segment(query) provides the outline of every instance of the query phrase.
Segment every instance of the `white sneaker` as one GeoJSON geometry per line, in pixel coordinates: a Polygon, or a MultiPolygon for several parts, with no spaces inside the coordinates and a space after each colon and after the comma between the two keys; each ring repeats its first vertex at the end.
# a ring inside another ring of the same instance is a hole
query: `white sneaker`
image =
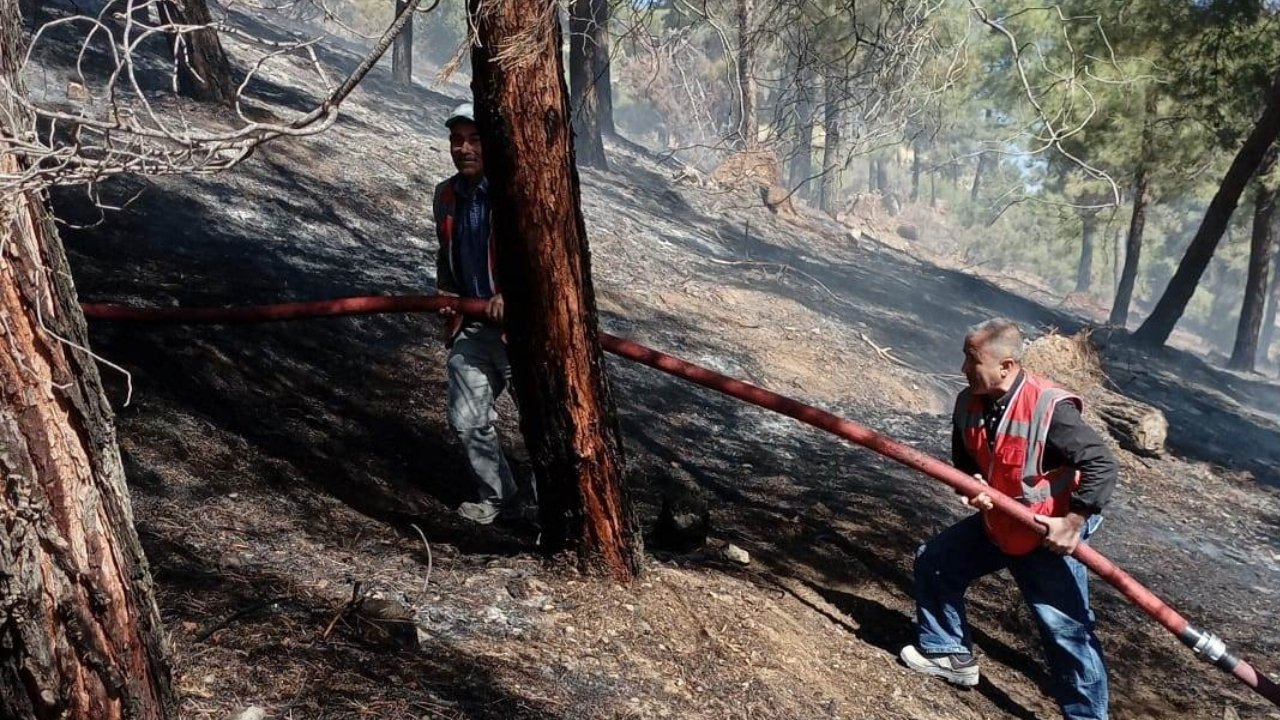
{"type": "Polygon", "coordinates": [[[463,502],[458,509],[458,514],[465,519],[481,525],[489,525],[500,515],[500,509],[495,505],[488,502],[463,502]]]}
{"type": "Polygon", "coordinates": [[[978,685],[980,677],[977,661],[973,654],[926,655],[912,644],[903,648],[899,657],[909,669],[924,674],[941,678],[953,684],[965,687],[973,687],[978,685]]]}

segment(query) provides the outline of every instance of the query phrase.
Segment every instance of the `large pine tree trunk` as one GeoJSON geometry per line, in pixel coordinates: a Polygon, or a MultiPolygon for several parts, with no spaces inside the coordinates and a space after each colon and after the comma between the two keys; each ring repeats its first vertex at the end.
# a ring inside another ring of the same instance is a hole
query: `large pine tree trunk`
{"type": "Polygon", "coordinates": [[[580,205],[580,191],[569,127],[570,116],[561,60],[561,34],[553,0],[470,0],[480,40],[473,52],[473,86],[494,205],[495,232],[499,240],[499,270],[507,311],[507,325],[515,388],[521,400],[521,427],[538,476],[543,548],[551,553],[574,547],[585,564],[601,561],[619,580],[628,580],[639,570],[639,542],[623,481],[623,456],[601,351],[586,232],[580,205]]]}
{"type": "MultiPolygon", "coordinates": [[[[63,718],[71,720],[163,719],[174,717],[174,705],[150,577],[134,527],[112,420],[94,361],[75,346],[88,347],[87,334],[61,243],[42,193],[26,192],[0,196],[0,333],[6,351],[0,354],[0,717],[16,720],[63,718]]],[[[0,81],[20,97],[26,92],[16,72],[24,44],[15,0],[0,0],[0,81]]],[[[34,123],[9,93],[0,94],[0,173],[11,174],[25,170],[16,155],[6,152],[11,137],[33,131],[34,123]]]]}
{"type": "Polygon", "coordinates": [[[1271,85],[1264,112],[1234,158],[1218,190],[1207,209],[1201,225],[1157,305],[1134,335],[1135,340],[1150,347],[1163,345],[1180,319],[1216,249],[1245,188],[1280,133],[1280,76],[1271,85]]]}
{"type": "Polygon", "coordinates": [[[738,76],[740,91],[741,112],[740,127],[742,147],[749,149],[756,147],[759,138],[758,95],[756,71],[755,0],[737,0],[738,48],[738,76]]]}
{"type": "Polygon", "coordinates": [[[842,91],[835,77],[826,77],[825,83],[824,127],[825,135],[823,158],[823,170],[820,195],[820,210],[834,219],[837,215],[840,183],[841,128],[842,114],[841,110],[843,102],[842,91]]]}
{"type": "MultiPolygon", "coordinates": [[[[411,17],[408,22],[394,40],[392,62],[393,60],[393,79],[396,84],[406,86],[412,86],[412,58],[413,36],[413,22],[411,17]]],[[[403,12],[406,5],[405,0],[395,0],[395,16],[399,17],[403,12]]]]}
{"type": "Polygon", "coordinates": [[[1080,215],[1082,226],[1082,241],[1080,258],[1078,265],[1075,292],[1081,293],[1089,291],[1091,287],[1094,250],[1096,235],[1097,215],[1096,211],[1083,211],[1080,215]]]}
{"type": "Polygon", "coordinates": [[[205,0],[163,0],[158,5],[163,23],[174,25],[195,25],[204,27],[190,32],[173,34],[173,51],[178,68],[179,89],[184,94],[202,101],[227,104],[233,103],[236,93],[236,86],[233,80],[229,61],[222,47],[216,30],[211,27],[212,18],[205,0]]]}
{"type": "Polygon", "coordinates": [[[1150,169],[1154,159],[1154,124],[1157,107],[1158,95],[1154,87],[1149,87],[1146,93],[1144,108],[1144,122],[1139,159],[1134,174],[1133,205],[1130,224],[1124,252],[1124,262],[1109,318],[1109,324],[1122,328],[1126,326],[1139,267],[1150,187],[1150,169]]]}
{"type": "Polygon", "coordinates": [[[570,35],[569,52],[571,99],[573,112],[574,146],[577,162],[584,166],[607,169],[607,160],[603,146],[597,73],[600,65],[596,55],[602,50],[597,45],[597,31],[598,21],[595,15],[597,7],[602,4],[601,0],[573,0],[570,9],[569,31],[570,35]]]}
{"type": "Polygon", "coordinates": [[[1255,201],[1251,240],[1251,248],[1242,307],[1232,354],[1227,367],[1235,370],[1254,371],[1267,295],[1268,279],[1273,248],[1272,228],[1276,207],[1277,191],[1259,180],[1256,184],[1255,201]]]}

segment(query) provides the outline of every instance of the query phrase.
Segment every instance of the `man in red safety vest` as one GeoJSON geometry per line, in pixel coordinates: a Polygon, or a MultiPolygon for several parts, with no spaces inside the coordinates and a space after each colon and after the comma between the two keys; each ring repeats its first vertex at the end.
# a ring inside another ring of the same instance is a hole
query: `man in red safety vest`
{"type": "Polygon", "coordinates": [[[448,320],[448,420],[463,445],[479,495],[476,501],[462,502],[458,511],[462,517],[480,524],[491,524],[503,511],[516,511],[517,489],[494,424],[494,402],[511,383],[511,371],[501,326],[505,304],[497,281],[495,248],[488,183],[485,177],[481,142],[471,102],[458,106],[446,120],[452,158],[458,173],[436,186],[432,207],[439,245],[436,260],[437,288],[441,294],[488,300],[485,320],[467,320],[449,308],[440,311],[448,320]]]}
{"type": "Polygon", "coordinates": [[[965,336],[963,372],[970,386],[958,396],[953,417],[953,465],[1028,506],[1049,532],[1043,537],[995,509],[985,492],[966,502],[981,512],[955,524],[919,548],[914,567],[918,638],[899,655],[908,668],[964,686],[977,686],[980,677],[965,614],[965,591],[974,580],[1007,567],[1036,619],[1050,668],[1053,695],[1068,720],[1105,720],[1109,714],[1107,673],[1088,598],[1087,569],[1069,555],[1097,529],[1117,481],[1117,462],[1097,432],[1083,422],[1081,398],[1020,367],[1024,338],[1016,322],[998,317],[976,326],[965,336]]]}

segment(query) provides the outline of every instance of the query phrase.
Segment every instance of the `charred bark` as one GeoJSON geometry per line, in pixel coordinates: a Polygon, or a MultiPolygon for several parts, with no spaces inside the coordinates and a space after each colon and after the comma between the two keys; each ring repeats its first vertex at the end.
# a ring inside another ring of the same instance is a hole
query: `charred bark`
{"type": "Polygon", "coordinates": [[[499,270],[507,311],[507,325],[515,388],[520,401],[521,427],[538,477],[543,548],[550,553],[574,548],[584,565],[601,564],[620,580],[630,580],[639,569],[639,541],[623,478],[623,454],[598,337],[598,319],[571,135],[568,96],[563,77],[560,30],[552,0],[472,1],[472,16],[478,18],[478,44],[473,51],[473,86],[494,205],[495,234],[499,239],[499,270]]]}
{"type": "MultiPolygon", "coordinates": [[[[392,60],[393,64],[393,79],[396,84],[407,87],[412,85],[413,20],[411,18],[394,40],[392,60]]],[[[405,0],[395,0],[395,14],[398,18],[404,11],[406,4],[405,0]]]]}
{"type": "MultiPolygon", "coordinates": [[[[0,649],[0,717],[27,720],[66,718],[74,720],[163,720],[174,717],[175,706],[150,576],[135,530],[112,418],[94,362],[81,348],[88,347],[87,333],[62,244],[42,193],[22,192],[0,196],[0,331],[6,350],[0,354],[0,649]]],[[[0,0],[0,77],[12,92],[0,95],[0,172],[8,174],[25,170],[18,154],[8,152],[12,139],[33,131],[33,120],[16,100],[26,94],[18,70],[24,44],[15,0],[0,0]]]]}
{"type": "Polygon", "coordinates": [[[236,86],[233,80],[229,62],[216,31],[211,25],[213,21],[205,0],[164,0],[158,5],[163,23],[171,25],[200,26],[196,30],[171,34],[172,52],[178,71],[179,88],[182,93],[197,100],[225,104],[232,104],[236,96],[236,86]]]}
{"type": "Polygon", "coordinates": [[[607,61],[602,64],[597,55],[603,50],[598,45],[600,35],[608,35],[599,31],[598,7],[603,4],[603,0],[573,0],[570,10],[570,48],[569,52],[571,100],[574,136],[574,148],[577,160],[582,165],[607,170],[607,160],[603,144],[600,98],[598,87],[600,69],[602,65],[607,69],[607,61]]]}

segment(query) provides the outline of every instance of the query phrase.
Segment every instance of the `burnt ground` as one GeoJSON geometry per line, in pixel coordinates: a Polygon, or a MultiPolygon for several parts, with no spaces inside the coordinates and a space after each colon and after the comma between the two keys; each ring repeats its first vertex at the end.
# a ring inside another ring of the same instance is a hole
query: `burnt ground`
{"type": "MultiPolygon", "coordinates": [[[[711,500],[714,536],[709,548],[689,555],[652,554],[643,579],[627,589],[540,560],[530,527],[469,528],[449,512],[467,493],[465,466],[443,418],[444,351],[431,317],[385,316],[232,327],[90,326],[95,351],[131,372],[133,398],[126,407],[124,376],[105,368],[141,535],[157,581],[186,717],[221,718],[254,703],[276,718],[660,718],[1054,718],[1029,617],[1001,575],[982,582],[969,595],[985,681],[973,692],[960,692],[897,667],[896,650],[911,639],[910,560],[915,547],[962,512],[949,489],[830,437],[642,368],[610,362],[639,514],[651,525],[660,488],[674,477],[695,482],[711,500]],[[355,583],[412,610],[414,634],[396,643],[339,614],[355,583]],[[717,548],[730,541],[752,553],[745,568],[722,560],[717,548]]],[[[850,237],[847,228],[808,212],[795,219],[770,216],[749,193],[675,184],[662,161],[622,141],[610,145],[612,170],[582,175],[596,286],[606,329],[838,412],[940,456],[946,453],[947,419],[964,327],[995,313],[1035,326],[1077,330],[1089,318],[1019,294],[921,249],[850,237]]],[[[380,70],[352,97],[343,120],[326,136],[266,146],[233,172],[214,177],[114,182],[108,197],[142,196],[86,230],[63,230],[82,300],[152,305],[208,306],[431,291],[433,246],[428,207],[431,184],[448,173],[447,148],[437,126],[456,99],[423,86],[399,91],[380,70]]],[[[1142,353],[1113,336],[1104,345],[1112,383],[1170,415],[1172,456],[1148,461],[1122,453],[1125,480],[1097,546],[1189,615],[1274,674],[1280,672],[1275,595],[1280,589],[1280,429],[1274,416],[1280,389],[1267,379],[1223,373],[1178,350],[1142,353]]],[[[1094,596],[1113,675],[1114,717],[1280,718],[1280,714],[1198,661],[1099,582],[1094,596]]],[[[281,112],[309,101],[299,66],[284,66],[269,73],[255,97],[281,112]]],[[[77,191],[55,195],[58,214],[69,223],[100,220],[77,191]]],[[[354,66],[356,49],[334,41],[322,57],[336,69],[354,66]]],[[[501,428],[522,459],[511,406],[505,404],[501,428]]],[[[236,14],[233,21],[265,34],[276,21],[236,14]]],[[[56,88],[66,68],[44,66],[46,86],[56,88]]]]}

